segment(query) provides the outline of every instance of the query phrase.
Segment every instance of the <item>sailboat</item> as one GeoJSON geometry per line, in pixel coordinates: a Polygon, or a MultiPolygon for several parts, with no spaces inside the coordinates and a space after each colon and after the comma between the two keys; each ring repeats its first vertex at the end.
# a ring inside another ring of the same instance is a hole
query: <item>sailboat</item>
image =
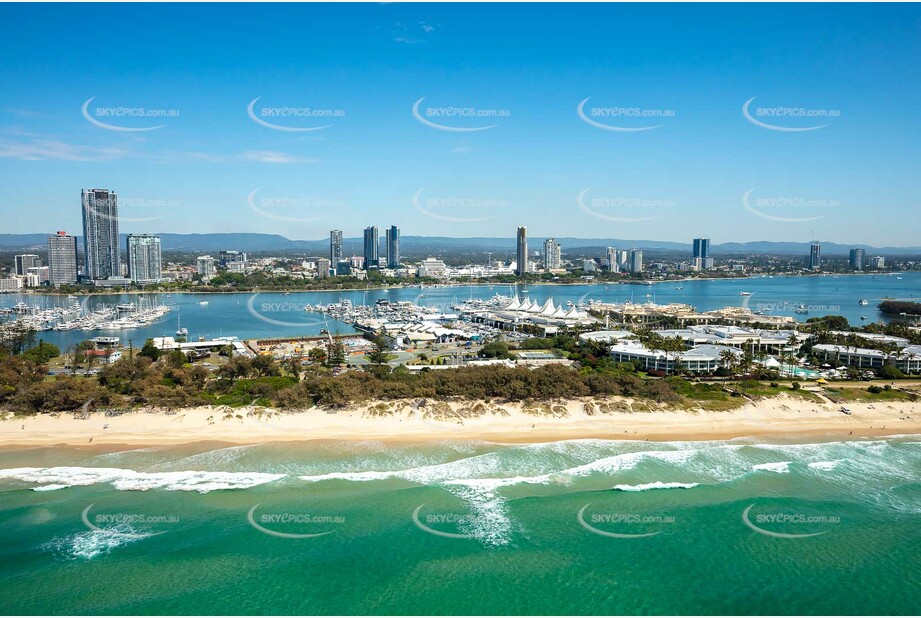
{"type": "Polygon", "coordinates": [[[180,321],[180,317],[177,313],[177,326],[176,337],[186,337],[188,334],[188,329],[184,327],[181,327],[180,321]]]}

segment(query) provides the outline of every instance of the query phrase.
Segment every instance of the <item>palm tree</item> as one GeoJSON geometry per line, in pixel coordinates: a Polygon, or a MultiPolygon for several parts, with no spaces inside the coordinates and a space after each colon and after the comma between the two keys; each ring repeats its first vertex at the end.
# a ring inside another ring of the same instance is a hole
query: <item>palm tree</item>
{"type": "Polygon", "coordinates": [[[734,351],[727,349],[720,352],[719,356],[720,364],[731,372],[735,366],[737,361],[737,357],[734,351]]]}

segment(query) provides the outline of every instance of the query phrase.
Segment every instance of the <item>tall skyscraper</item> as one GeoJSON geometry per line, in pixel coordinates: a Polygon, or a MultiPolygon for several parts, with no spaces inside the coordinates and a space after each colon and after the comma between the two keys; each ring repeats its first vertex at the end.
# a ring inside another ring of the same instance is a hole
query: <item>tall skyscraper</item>
{"type": "Polygon", "coordinates": [[[364,229],[364,248],[365,268],[369,269],[373,267],[379,267],[379,232],[377,226],[371,226],[364,229]]]}
{"type": "Polygon", "coordinates": [[[523,276],[528,273],[528,254],[527,231],[526,227],[517,227],[517,237],[516,258],[517,262],[516,275],[523,276]]]}
{"type": "Polygon", "coordinates": [[[809,264],[809,268],[813,270],[821,270],[821,246],[819,242],[814,242],[810,248],[809,264]]]}
{"type": "Polygon", "coordinates": [[[83,210],[84,260],[85,275],[89,279],[102,279],[121,276],[118,222],[117,193],[104,189],[86,189],[81,192],[83,210]]]}
{"type": "Polygon", "coordinates": [[[643,269],[643,250],[633,249],[630,252],[629,269],[631,273],[635,274],[642,273],[643,269]]]}
{"type": "Polygon", "coordinates": [[[545,240],[544,245],[544,268],[547,270],[552,270],[561,268],[561,247],[555,239],[550,238],[545,240]]]}
{"type": "Polygon", "coordinates": [[[618,250],[614,247],[607,247],[606,252],[606,259],[608,267],[609,272],[614,273],[618,273],[620,269],[619,267],[618,254],[618,250]]]}
{"type": "Polygon", "coordinates": [[[865,255],[865,250],[860,248],[850,249],[849,256],[849,264],[852,270],[863,271],[865,255]]]}
{"type": "Polygon", "coordinates": [[[707,238],[697,238],[693,240],[693,258],[700,258],[704,260],[710,257],[710,247],[711,241],[707,238]]]}
{"type": "Polygon", "coordinates": [[[341,230],[330,230],[330,250],[329,259],[332,264],[336,264],[343,259],[343,235],[341,230]]]}
{"type": "Polygon", "coordinates": [[[393,224],[386,232],[387,262],[388,268],[396,268],[400,266],[400,235],[399,228],[393,224]]]}
{"type": "Polygon", "coordinates": [[[140,235],[130,234],[127,238],[128,275],[132,282],[141,283],[150,283],[157,282],[162,279],[161,241],[159,236],[146,234],[140,235]]]}
{"type": "Polygon", "coordinates": [[[72,284],[77,282],[77,266],[78,262],[76,236],[68,235],[63,231],[58,231],[56,235],[48,236],[49,283],[55,287],[66,284],[72,284]]]}
{"type": "Polygon", "coordinates": [[[41,267],[41,261],[38,255],[34,254],[23,254],[19,255],[15,255],[15,274],[18,275],[23,276],[27,274],[29,268],[37,267],[41,267]]]}
{"type": "Polygon", "coordinates": [[[204,256],[199,256],[196,261],[197,273],[204,278],[209,278],[214,277],[216,273],[215,262],[214,258],[209,255],[204,256]]]}

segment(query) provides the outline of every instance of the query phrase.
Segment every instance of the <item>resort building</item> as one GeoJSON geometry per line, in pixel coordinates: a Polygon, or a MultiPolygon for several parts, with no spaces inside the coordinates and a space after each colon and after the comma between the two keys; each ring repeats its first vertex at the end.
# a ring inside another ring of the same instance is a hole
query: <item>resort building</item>
{"type": "Polygon", "coordinates": [[[678,367],[694,373],[708,373],[718,370],[724,363],[723,357],[727,351],[738,359],[742,353],[734,347],[718,345],[699,345],[678,353],[671,352],[667,353],[661,350],[651,350],[637,341],[631,340],[625,340],[614,344],[611,348],[611,357],[616,362],[640,362],[645,370],[660,370],[670,373],[675,372],[678,367]]]}
{"type": "Polygon", "coordinates": [[[844,365],[861,369],[879,369],[888,363],[906,373],[921,373],[921,346],[917,345],[904,347],[901,351],[888,354],[880,350],[842,345],[826,344],[815,344],[812,349],[812,353],[819,359],[836,366],[844,365]]]}
{"type": "Polygon", "coordinates": [[[812,335],[791,330],[771,330],[755,329],[736,326],[708,325],[702,325],[679,329],[666,329],[653,331],[659,335],[666,338],[680,337],[688,346],[709,345],[727,346],[754,353],[778,354],[782,352],[795,352],[801,347],[802,343],[809,339],[812,335]]]}

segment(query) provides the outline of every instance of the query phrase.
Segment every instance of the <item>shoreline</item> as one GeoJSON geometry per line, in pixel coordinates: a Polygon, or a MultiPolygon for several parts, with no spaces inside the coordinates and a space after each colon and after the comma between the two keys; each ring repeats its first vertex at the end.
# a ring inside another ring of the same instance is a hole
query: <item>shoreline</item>
{"type": "Polygon", "coordinates": [[[656,441],[701,441],[740,438],[800,439],[804,438],[851,439],[921,433],[921,402],[849,403],[850,416],[840,412],[841,405],[820,404],[783,396],[724,411],[684,410],[634,410],[634,404],[646,404],[616,397],[603,402],[613,411],[585,413],[587,399],[540,403],[551,413],[542,415],[523,410],[523,403],[497,404],[482,402],[429,403],[427,408],[418,408],[411,402],[380,402],[334,410],[311,409],[294,413],[258,408],[224,409],[203,406],[171,412],[142,410],[111,417],[96,412],[85,419],[66,413],[19,417],[7,415],[0,422],[0,447],[141,445],[174,445],[211,441],[240,445],[325,440],[419,443],[458,440],[476,440],[501,443],[533,443],[580,439],[656,441]],[[442,421],[430,417],[436,409],[442,421]]]}
{"type": "MultiPolygon", "coordinates": [[[[82,298],[99,296],[140,295],[149,294],[212,295],[295,293],[334,293],[362,292],[395,289],[420,289],[418,284],[411,285],[377,285],[365,287],[343,288],[315,288],[307,289],[292,287],[274,289],[226,290],[166,290],[137,289],[119,290],[114,288],[97,291],[79,290],[74,293],[40,288],[25,288],[0,292],[0,296],[7,294],[27,296],[60,296],[64,297],[72,295],[82,298]]],[[[699,281],[736,281],[765,278],[770,275],[745,274],[738,276],[703,277],[698,275],[667,279],[607,280],[559,282],[555,281],[526,281],[504,282],[485,281],[475,283],[459,282],[432,284],[421,288],[454,288],[510,286],[566,286],[635,285],[641,286],[699,281]]],[[[769,274],[774,278],[845,277],[888,276],[913,271],[890,271],[892,272],[802,273],[779,273],[769,274]]]]}

